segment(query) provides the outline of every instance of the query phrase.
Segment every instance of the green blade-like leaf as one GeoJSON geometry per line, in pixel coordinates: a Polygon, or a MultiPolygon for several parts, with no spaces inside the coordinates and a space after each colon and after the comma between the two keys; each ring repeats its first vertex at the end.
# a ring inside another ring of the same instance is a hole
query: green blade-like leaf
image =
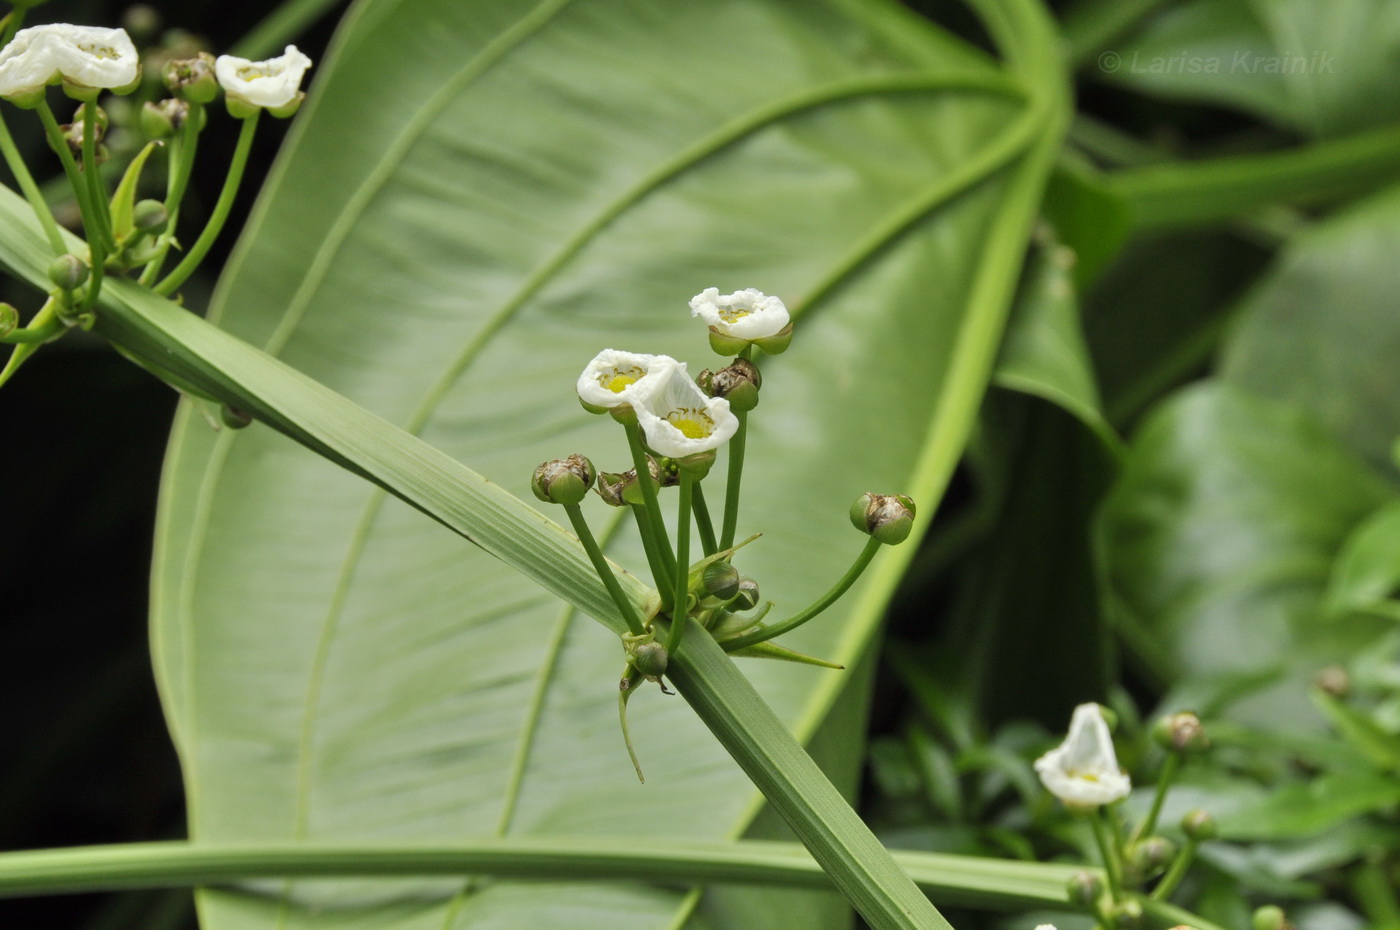
{"type": "MultiPolygon", "coordinates": [[[[365,2],[349,18],[220,293],[215,315],[225,327],[522,495],[536,462],[578,450],[613,468],[627,457],[615,426],[578,411],[571,384],[586,360],[606,345],[714,364],[683,302],[704,286],[756,286],[785,297],[799,316],[793,349],[766,363],[765,402],[752,419],[742,532],[764,531],[741,564],[783,608],[796,608],[827,586],[860,545],[844,516],[849,500],[866,488],[937,492],[984,384],[1024,228],[1025,202],[1002,211],[1003,168],[1037,135],[1019,91],[982,57],[895,9],[870,3],[690,5],[660,10],[604,0],[519,5],[365,2]],[[940,428],[939,460],[926,465],[929,424],[940,428]],[[999,264],[982,270],[996,228],[999,264]]],[[[755,809],[752,787],[684,705],[650,692],[631,702],[632,730],[650,782],[635,783],[616,731],[615,684],[622,654],[614,637],[392,499],[264,429],[217,435],[186,414],[168,460],[155,593],[157,670],[186,771],[192,833],[201,840],[441,840],[469,836],[587,833],[709,839],[741,833],[755,809]]],[[[690,906],[683,890],[620,885],[434,881],[296,888],[292,905],[255,894],[206,893],[200,905],[207,927],[667,926],[690,906]]],[[[794,647],[851,662],[863,652],[900,559],[890,556],[840,610],[793,636],[794,647]]],[[[797,734],[810,736],[841,689],[840,675],[763,663],[752,675],[797,734]]],[[[626,565],[644,566],[636,547],[621,541],[613,555],[626,565]]],[[[1033,193],[1044,168],[1017,177],[1033,193]]]]}

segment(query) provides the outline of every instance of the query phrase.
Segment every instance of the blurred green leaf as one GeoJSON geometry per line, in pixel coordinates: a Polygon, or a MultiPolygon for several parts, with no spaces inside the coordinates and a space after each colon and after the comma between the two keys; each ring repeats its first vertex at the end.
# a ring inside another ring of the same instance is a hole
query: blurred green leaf
{"type": "Polygon", "coordinates": [[[1306,728],[1322,722],[1307,708],[1306,683],[1319,668],[1374,638],[1385,627],[1364,620],[1340,625],[1321,622],[1321,598],[1334,558],[1351,530],[1377,508],[1395,498],[1395,491],[1309,418],[1287,406],[1258,398],[1226,385],[1208,384],[1179,393],[1155,412],[1136,436],[1120,479],[1104,504],[1097,533],[1106,589],[1114,615],[1140,662],[1166,682],[1180,675],[1230,677],[1272,671],[1279,680],[1228,709],[1228,716],[1266,728],[1306,728]]]}
{"type": "Polygon", "coordinates": [[[1385,731],[1363,712],[1326,693],[1315,689],[1311,694],[1315,704],[1345,739],[1368,757],[1373,764],[1392,773],[1400,773],[1400,737],[1385,731]]]}
{"type": "Polygon", "coordinates": [[[1340,620],[1352,612],[1372,612],[1400,620],[1400,540],[1400,502],[1383,508],[1359,526],[1343,547],[1333,568],[1326,595],[1326,610],[1333,619],[1340,620]]]}
{"type": "MultiPolygon", "coordinates": [[[[764,405],[752,418],[742,532],[764,530],[741,564],[785,610],[824,590],[860,547],[845,518],[849,501],[868,487],[909,491],[931,512],[987,378],[1018,261],[982,266],[995,226],[1003,255],[1019,256],[1029,221],[1005,208],[1005,167],[1037,136],[1019,90],[983,55],[894,5],[846,2],[639,7],[617,0],[517,4],[370,1],[352,11],[215,300],[219,323],[523,496],[534,464],[578,450],[615,469],[627,458],[614,423],[581,413],[572,392],[578,370],[603,346],[671,353],[699,368],[714,363],[684,301],[705,286],[758,287],[786,298],[798,319],[794,348],[765,364],[764,405]]],[[[261,428],[217,436],[186,414],[168,458],[155,602],[157,668],[189,786],[191,835],[201,839],[433,840],[465,835],[633,834],[661,829],[677,842],[742,834],[759,808],[752,786],[685,707],[649,691],[631,703],[632,732],[650,783],[634,782],[616,728],[617,640],[385,495],[261,428]]],[[[207,928],[492,926],[653,927],[683,923],[696,901],[682,889],[620,884],[423,881],[205,892],[201,906],[207,928]]],[[[844,607],[797,631],[792,646],[851,664],[863,654],[907,553],[885,556],[844,607]]],[[[841,698],[848,675],[768,663],[753,665],[757,685],[799,736],[808,739],[841,698]]],[[[622,564],[646,564],[624,532],[611,549],[622,564]]],[[[724,913],[761,913],[733,896],[724,913]]],[[[845,921],[845,908],[824,906],[822,920],[845,921]]],[[[789,907],[789,926],[813,926],[789,907]]],[[[1018,172],[1022,191],[1041,177],[1018,172]]]]}
{"type": "Polygon", "coordinates": [[[1308,836],[1328,830],[1361,814],[1388,809],[1400,802],[1400,784],[1391,774],[1361,771],[1330,773],[1273,791],[1260,802],[1217,817],[1222,837],[1237,840],[1267,840],[1308,836]]]}
{"type": "Polygon", "coordinates": [[[1390,449],[1400,431],[1400,316],[1395,311],[1395,294],[1400,291],[1400,264],[1394,260],[1400,249],[1400,187],[1393,187],[1317,224],[1291,242],[1278,261],[1242,303],[1240,322],[1223,357],[1223,378],[1262,395],[1293,404],[1306,411],[1378,467],[1391,471],[1390,449]]]}
{"type": "Polygon", "coordinates": [[[1388,0],[1273,0],[1264,4],[1247,0],[1188,0],[1158,13],[1113,50],[1118,59],[1100,58],[1097,72],[1110,81],[1169,99],[1229,105],[1311,135],[1336,135],[1400,119],[1400,98],[1393,93],[1394,65],[1400,53],[1400,7],[1388,0]]]}

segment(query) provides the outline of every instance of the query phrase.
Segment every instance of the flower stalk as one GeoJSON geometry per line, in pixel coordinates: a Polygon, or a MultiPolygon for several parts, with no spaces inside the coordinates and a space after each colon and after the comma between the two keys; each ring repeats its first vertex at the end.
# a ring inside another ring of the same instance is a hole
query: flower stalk
{"type": "Polygon", "coordinates": [[[576,535],[583,546],[599,577],[633,635],[642,636],[646,634],[646,626],[635,606],[624,593],[611,566],[606,560],[577,503],[563,505],[576,535]]]}
{"type": "Polygon", "coordinates": [[[674,576],[672,622],[666,645],[668,652],[675,653],[680,646],[686,625],[684,621],[688,608],[689,555],[692,490],[697,483],[695,475],[690,468],[681,467],[678,502],[676,554],[676,572],[674,576]]]}
{"type": "Polygon", "coordinates": [[[714,555],[719,549],[711,517],[700,482],[694,482],[692,489],[692,507],[698,532],[701,540],[703,552],[706,557],[714,555]]]}

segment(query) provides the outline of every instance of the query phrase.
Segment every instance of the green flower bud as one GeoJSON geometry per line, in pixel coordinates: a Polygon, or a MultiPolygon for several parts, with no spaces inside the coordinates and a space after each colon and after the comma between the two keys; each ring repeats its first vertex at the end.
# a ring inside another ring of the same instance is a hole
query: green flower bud
{"type": "Polygon", "coordinates": [[[1151,836],[1133,845],[1127,852],[1126,863],[1129,874],[1135,882],[1139,883],[1152,878],[1163,872],[1176,854],[1176,845],[1162,836],[1151,836]]]}
{"type": "Polygon", "coordinates": [[[1183,817],[1180,826],[1185,835],[1193,841],[1198,842],[1215,838],[1219,832],[1217,822],[1206,810],[1197,809],[1189,812],[1183,817]]]}
{"type": "Polygon", "coordinates": [[[608,506],[619,507],[626,506],[629,502],[624,498],[624,493],[629,482],[635,483],[635,469],[624,473],[598,473],[595,486],[598,494],[608,506]]]}
{"type": "Polygon", "coordinates": [[[1254,913],[1252,919],[1253,930],[1293,930],[1293,926],[1282,909],[1275,905],[1268,905],[1258,908],[1254,913]]]}
{"type": "Polygon", "coordinates": [[[664,644],[654,641],[638,643],[628,649],[629,660],[631,664],[638,672],[649,680],[656,681],[665,673],[668,664],[669,656],[664,644]]]}
{"type": "Polygon", "coordinates": [[[873,537],[884,545],[896,545],[908,538],[912,527],[916,509],[912,499],[903,495],[882,495],[866,492],[853,503],[850,512],[851,523],[859,530],[873,537]]]}
{"type": "Polygon", "coordinates": [[[1113,926],[1122,930],[1132,930],[1141,924],[1143,915],[1143,908],[1137,900],[1128,899],[1119,902],[1112,908],[1110,916],[1113,926]]]}
{"type": "Polygon", "coordinates": [[[48,269],[48,277],[54,285],[64,291],[72,291],[84,285],[88,279],[90,273],[90,269],[87,263],[77,256],[70,253],[59,256],[51,263],[48,269]]]}
{"type": "Polygon", "coordinates": [[[1351,690],[1351,682],[1350,677],[1346,669],[1338,665],[1330,665],[1320,670],[1315,677],[1314,682],[1315,686],[1326,694],[1334,698],[1341,699],[1347,697],[1351,690]]]}
{"type": "Polygon", "coordinates": [[[143,199],[134,205],[132,217],[134,227],[141,232],[151,234],[157,234],[164,229],[169,219],[169,215],[164,204],[154,199],[143,199]]]}
{"type": "Polygon", "coordinates": [[[194,58],[168,60],[163,71],[163,79],[167,88],[175,97],[192,103],[207,104],[218,96],[220,86],[215,73],[215,58],[207,52],[199,52],[194,58]]]}
{"type": "Polygon", "coordinates": [[[19,327],[20,318],[18,310],[12,305],[8,303],[0,303],[0,337],[7,336],[19,327]]]}
{"type": "Polygon", "coordinates": [[[731,610],[738,612],[744,612],[752,609],[757,606],[760,600],[760,590],[758,584],[752,578],[742,577],[739,582],[737,592],[729,606],[731,610]]]}
{"type": "Polygon", "coordinates": [[[1193,754],[1201,752],[1209,747],[1209,741],[1198,716],[1191,712],[1180,712],[1157,721],[1152,730],[1153,739],[1162,747],[1170,752],[1193,754]]]}
{"type": "Polygon", "coordinates": [[[228,405],[223,405],[220,410],[220,415],[223,425],[229,429],[236,430],[245,428],[253,422],[253,416],[246,412],[228,405]]]}
{"type": "Polygon", "coordinates": [[[1068,884],[1067,892],[1069,901],[1079,907],[1089,911],[1094,911],[1103,893],[1104,886],[1102,878],[1093,872],[1081,871],[1072,876],[1068,884]]]}
{"type": "Polygon", "coordinates": [[[741,579],[736,569],[727,561],[717,560],[707,564],[702,571],[701,582],[704,591],[720,601],[726,602],[734,598],[740,591],[741,579]]]}
{"type": "Polygon", "coordinates": [[[708,396],[727,398],[732,410],[739,412],[751,410],[757,407],[762,380],[758,367],[746,359],[738,358],[729,366],[716,372],[703,370],[697,378],[697,383],[708,396]]]}
{"type": "Polygon", "coordinates": [[[532,478],[531,487],[534,494],[542,501],[564,505],[579,504],[592,486],[596,474],[592,463],[582,455],[574,454],[565,459],[548,461],[537,467],[532,478]]]}
{"type": "Polygon", "coordinates": [[[189,105],[186,101],[175,98],[166,98],[157,102],[145,102],[139,116],[139,123],[144,134],[150,139],[162,139],[167,138],[182,128],[189,115],[189,105]]]}

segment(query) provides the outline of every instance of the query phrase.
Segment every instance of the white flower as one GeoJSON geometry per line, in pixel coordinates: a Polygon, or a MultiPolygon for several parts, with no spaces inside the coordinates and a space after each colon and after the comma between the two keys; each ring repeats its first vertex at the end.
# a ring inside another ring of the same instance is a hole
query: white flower
{"type": "Polygon", "coordinates": [[[627,404],[636,404],[659,382],[661,374],[682,364],[669,356],[633,353],[611,349],[606,349],[598,353],[579,376],[576,386],[580,399],[586,407],[597,412],[627,404]]]}
{"type": "Polygon", "coordinates": [[[790,324],[790,315],[782,300],[751,288],[720,296],[717,288],[709,287],[689,301],[692,316],[699,316],[713,329],[723,334],[746,340],[756,340],[776,335],[790,324]]]}
{"type": "Polygon", "coordinates": [[[1034,765],[1045,787],[1065,804],[1072,807],[1094,807],[1113,802],[1125,797],[1131,790],[1130,778],[1119,770],[1110,733],[1098,704],[1086,703],[1075,708],[1067,738],[1060,746],[1039,758],[1034,765]]]}
{"type": "Polygon", "coordinates": [[[658,381],[634,407],[647,444],[657,454],[673,458],[681,458],[713,450],[733,436],[738,428],[738,420],[725,399],[707,397],[689,376],[683,363],[676,364],[661,374],[658,381]]]}
{"type": "Polygon", "coordinates": [[[21,29],[0,53],[0,96],[11,97],[37,94],[46,85],[61,80],[80,88],[125,90],[136,85],[140,75],[140,59],[125,30],[58,23],[21,29]]]}
{"type": "Polygon", "coordinates": [[[253,61],[229,55],[218,56],[215,63],[215,72],[218,82],[229,98],[253,108],[263,108],[276,111],[298,102],[302,95],[299,88],[306,70],[312,65],[312,60],[290,44],[281,56],[261,61],[253,61]]]}

